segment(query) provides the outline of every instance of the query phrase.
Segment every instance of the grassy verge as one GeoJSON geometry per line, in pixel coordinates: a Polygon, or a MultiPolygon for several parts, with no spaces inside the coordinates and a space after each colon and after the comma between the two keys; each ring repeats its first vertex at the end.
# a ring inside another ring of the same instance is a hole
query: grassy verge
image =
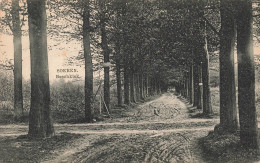
{"type": "Polygon", "coordinates": [[[213,163],[220,162],[218,163],[226,162],[243,163],[247,163],[259,161],[259,156],[255,150],[251,149],[247,149],[243,147],[240,143],[239,136],[239,134],[229,134],[219,135],[213,132],[210,132],[207,136],[200,139],[199,142],[200,146],[202,146],[203,152],[204,157],[207,162],[215,162],[213,163]]]}
{"type": "Polygon", "coordinates": [[[36,140],[31,140],[19,138],[8,137],[0,138],[0,162],[27,162],[25,163],[34,162],[39,162],[39,160],[41,160],[45,157],[49,155],[56,149],[58,149],[64,146],[69,142],[79,138],[82,137],[79,135],[66,133],[62,133],[53,137],[44,139],[36,140]]]}

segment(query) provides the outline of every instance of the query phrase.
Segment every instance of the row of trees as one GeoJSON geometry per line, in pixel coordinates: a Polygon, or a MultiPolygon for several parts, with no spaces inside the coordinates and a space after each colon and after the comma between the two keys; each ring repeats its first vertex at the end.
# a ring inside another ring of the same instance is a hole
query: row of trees
{"type": "MultiPolygon", "coordinates": [[[[202,108],[205,115],[212,114],[209,79],[209,53],[218,49],[218,43],[220,43],[220,127],[215,127],[223,131],[234,132],[238,127],[236,112],[236,107],[234,67],[234,55],[235,37],[237,33],[238,65],[238,93],[239,115],[241,142],[253,147],[257,147],[257,127],[254,96],[254,72],[252,36],[252,2],[248,0],[241,0],[234,2],[230,0],[221,0],[218,7],[219,1],[215,0],[209,1],[176,1],[164,0],[150,1],[146,0],[140,1],[116,0],[106,1],[102,0],[92,1],[88,0],[64,1],[47,0],[49,14],[47,18],[45,1],[37,0],[27,0],[29,27],[31,62],[31,102],[29,130],[29,135],[33,137],[40,137],[51,136],[54,132],[50,116],[49,101],[50,101],[47,54],[47,34],[51,36],[56,37],[61,41],[74,39],[82,43],[82,57],[76,57],[83,60],[85,64],[85,117],[87,122],[91,122],[93,118],[93,98],[95,94],[93,90],[93,73],[94,69],[92,61],[101,50],[104,70],[104,107],[110,110],[110,70],[116,73],[118,105],[129,104],[166,89],[168,85],[173,85],[198,108],[202,108]],[[110,67],[110,62],[116,66],[110,67]],[[217,23],[221,17],[221,24],[217,23]],[[47,33],[47,20],[49,24],[47,33]],[[221,30],[217,32],[220,25],[221,30]],[[220,10],[220,17],[217,15],[220,10]]],[[[15,33],[19,33],[20,27],[19,5],[18,0],[12,0],[13,7],[11,14],[14,20],[12,29],[14,37],[14,45],[22,45],[15,33]]],[[[17,59],[14,72],[20,75],[15,75],[16,91],[21,88],[21,60],[17,59]]],[[[16,96],[15,104],[18,117],[22,107],[22,103],[16,102],[22,99],[21,92],[15,91],[16,96]]],[[[20,49],[15,58],[22,58],[20,49]]],[[[16,48],[21,46],[13,46],[16,48]]]]}
{"type": "Polygon", "coordinates": [[[4,11],[4,17],[2,17],[1,22],[1,27],[2,25],[1,32],[4,33],[11,34],[13,35],[14,55],[14,61],[13,66],[11,63],[5,64],[1,64],[1,66],[3,66],[7,69],[13,69],[14,75],[14,107],[16,117],[20,117],[23,113],[23,105],[22,84],[22,29],[21,29],[24,24],[24,14],[26,9],[25,4],[20,7],[19,2],[19,0],[15,0],[11,2],[13,3],[9,3],[6,1],[1,2],[1,10],[4,11]],[[7,26],[5,27],[2,26],[7,26]]]}
{"type": "MultiPolygon", "coordinates": [[[[50,90],[49,77],[47,43],[47,27],[46,6],[45,1],[37,0],[39,1],[32,0],[28,0],[26,4],[26,1],[12,0],[12,2],[5,1],[1,2],[1,10],[4,11],[4,15],[1,20],[2,24],[0,25],[2,26],[1,30],[4,34],[13,34],[14,56],[13,70],[14,74],[14,106],[15,116],[17,119],[23,115],[23,103],[22,80],[22,28],[24,24],[25,20],[25,16],[28,15],[29,37],[30,42],[31,84],[31,104],[29,116],[29,131],[28,136],[34,138],[42,137],[46,137],[54,135],[54,130],[50,114],[50,90]],[[3,24],[9,28],[3,27],[3,24]],[[22,8],[19,4],[23,4],[22,8]]],[[[10,65],[0,65],[3,67],[10,67],[10,65]]]]}
{"type": "MultiPolygon", "coordinates": [[[[240,132],[240,139],[242,144],[249,147],[259,148],[258,139],[258,133],[257,118],[255,102],[255,74],[254,63],[253,40],[253,24],[252,1],[248,0],[235,1],[229,0],[220,0],[220,6],[221,28],[219,32],[202,16],[204,20],[203,25],[206,24],[218,35],[220,44],[219,62],[220,64],[220,74],[219,78],[220,82],[220,124],[215,127],[215,131],[219,133],[235,133],[239,128],[240,132]],[[238,69],[238,98],[239,122],[238,122],[236,102],[235,66],[234,54],[235,50],[235,43],[237,43],[238,69]]],[[[201,64],[193,60],[190,63],[190,68],[185,77],[185,81],[182,84],[178,83],[182,94],[189,99],[189,101],[199,108],[203,107],[203,112],[206,116],[212,114],[210,99],[208,77],[208,62],[207,41],[204,36],[204,52],[201,53],[201,64]],[[200,82],[203,88],[200,92],[200,82]],[[203,94],[203,98],[201,98],[201,94],[203,94]]],[[[201,26],[202,30],[206,26],[201,26]]]]}
{"type": "MultiPolygon", "coordinates": [[[[91,122],[93,118],[93,71],[91,42],[97,48],[102,48],[104,71],[104,106],[110,111],[110,80],[109,69],[110,55],[115,63],[118,93],[118,105],[122,106],[122,99],[121,72],[124,71],[124,103],[128,105],[133,102],[143,99],[147,96],[159,93],[165,88],[165,84],[161,78],[162,65],[162,61],[154,63],[156,60],[156,56],[149,58],[149,54],[141,56],[141,46],[136,41],[136,46],[138,46],[138,51],[131,45],[135,40],[137,36],[132,34],[137,31],[132,31],[138,24],[138,16],[131,15],[133,10],[138,4],[122,1],[114,1],[108,2],[102,1],[62,1],[58,3],[55,1],[48,1],[49,11],[54,11],[61,6],[66,7],[60,12],[55,12],[47,19],[46,10],[46,1],[28,1],[24,5],[27,10],[21,10],[19,0],[13,0],[10,7],[8,1],[3,1],[2,5],[5,12],[5,19],[2,19],[5,24],[9,26],[11,33],[4,27],[5,33],[14,35],[14,80],[15,89],[14,93],[15,97],[14,103],[16,117],[19,118],[23,113],[22,80],[22,44],[21,40],[22,34],[20,19],[28,14],[31,63],[31,106],[29,116],[29,137],[44,137],[53,135],[54,131],[50,114],[50,101],[48,59],[47,46],[47,20],[51,21],[62,16],[66,17],[69,24],[75,19],[80,20],[75,24],[80,27],[80,32],[75,31],[68,25],[69,29],[73,31],[68,34],[72,37],[76,34],[78,41],[82,41],[83,49],[83,58],[85,62],[85,116],[86,122],[91,122]],[[101,42],[96,41],[96,35],[99,35],[101,42]],[[90,15],[97,12],[98,17],[90,15]],[[139,65],[142,65],[142,70],[137,69],[139,65]],[[124,25],[131,23],[130,28],[124,25]],[[126,19],[133,17],[130,22],[126,19]],[[150,61],[145,65],[142,63],[150,61]],[[154,68],[151,72],[147,70],[154,68]],[[13,21],[9,21],[11,16],[13,21]],[[72,10],[74,15],[71,17],[72,10]],[[115,20],[110,18],[116,17],[115,20]],[[157,67],[152,66],[157,64],[157,67]]],[[[60,28],[51,27],[48,34],[53,36],[60,28]]],[[[143,14],[141,19],[145,19],[143,14]]],[[[148,49],[154,45],[149,45],[148,49]]]]}

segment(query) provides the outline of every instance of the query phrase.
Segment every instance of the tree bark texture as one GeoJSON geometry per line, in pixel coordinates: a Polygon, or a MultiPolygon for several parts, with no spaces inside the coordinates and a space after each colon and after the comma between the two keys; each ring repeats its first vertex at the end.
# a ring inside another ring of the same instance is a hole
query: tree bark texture
{"type": "Polygon", "coordinates": [[[122,106],[122,91],[121,76],[121,65],[119,55],[120,57],[120,50],[118,49],[116,53],[117,53],[116,58],[117,56],[116,61],[116,74],[117,88],[117,92],[118,106],[122,106]]]}
{"type": "Polygon", "coordinates": [[[186,97],[187,101],[189,97],[189,77],[187,72],[186,74],[186,97]]]}
{"type": "Polygon", "coordinates": [[[205,115],[209,115],[213,113],[211,103],[210,85],[209,80],[210,82],[209,69],[209,59],[208,46],[207,41],[206,28],[206,24],[204,21],[202,26],[203,34],[203,45],[202,62],[202,73],[203,91],[203,112],[205,115]]]}
{"type": "Polygon", "coordinates": [[[28,10],[29,32],[30,46],[31,68],[31,106],[29,114],[29,131],[28,136],[34,138],[43,138],[48,137],[54,135],[54,131],[53,124],[51,119],[50,102],[50,97],[49,74],[48,64],[47,41],[47,29],[46,31],[47,23],[45,3],[45,0],[27,0],[28,10]]]}
{"type": "Polygon", "coordinates": [[[259,148],[258,139],[258,130],[256,113],[255,98],[255,74],[254,61],[253,42],[252,5],[252,0],[239,0],[237,3],[238,8],[237,9],[238,14],[237,17],[237,39],[238,61],[238,103],[239,111],[240,133],[240,140],[243,145],[254,148],[259,148]]]}
{"type": "Polygon", "coordinates": [[[237,121],[236,98],[235,74],[234,59],[235,36],[235,21],[234,16],[232,12],[232,7],[229,0],[221,0],[221,18],[220,51],[219,59],[220,69],[220,87],[219,85],[220,93],[220,125],[223,130],[230,132],[236,132],[238,125],[237,121]]]}
{"type": "MultiPolygon", "coordinates": [[[[109,63],[109,49],[107,39],[106,25],[105,10],[105,1],[101,0],[98,2],[100,3],[101,15],[100,21],[101,33],[101,44],[103,52],[104,58],[104,63],[109,63]]],[[[109,66],[105,67],[104,68],[104,102],[105,104],[104,109],[106,106],[109,111],[110,109],[110,85],[109,66]]]]}
{"type": "Polygon", "coordinates": [[[136,101],[136,95],[135,82],[136,78],[135,80],[135,76],[134,63],[135,65],[134,58],[134,54],[130,54],[130,59],[129,61],[130,65],[129,63],[130,73],[130,98],[131,102],[135,103],[136,101]]]}
{"type": "Polygon", "coordinates": [[[140,72],[139,77],[140,89],[139,87],[140,93],[140,99],[143,100],[144,98],[144,83],[143,74],[144,73],[140,72]]]}
{"type": "Polygon", "coordinates": [[[193,81],[194,83],[193,74],[193,61],[192,61],[189,67],[189,101],[191,105],[194,101],[194,88],[193,81]]]}
{"type": "Polygon", "coordinates": [[[128,105],[130,104],[130,82],[129,78],[130,76],[129,71],[129,67],[128,58],[126,54],[124,57],[124,103],[128,105]]]}
{"type": "Polygon", "coordinates": [[[18,119],[23,115],[23,101],[22,82],[22,35],[20,21],[19,12],[20,8],[19,4],[19,0],[12,0],[12,16],[13,30],[12,28],[13,36],[14,56],[14,106],[15,118],[18,119]]]}
{"type": "Polygon", "coordinates": [[[86,122],[91,122],[93,118],[93,68],[91,52],[90,43],[90,13],[89,0],[83,2],[84,9],[83,12],[83,45],[84,49],[85,65],[85,118],[86,122]]]}
{"type": "Polygon", "coordinates": [[[194,81],[193,79],[194,89],[194,99],[193,106],[196,107],[197,107],[199,102],[198,103],[199,97],[199,75],[197,63],[195,62],[193,66],[193,75],[194,81]]]}
{"type": "Polygon", "coordinates": [[[136,76],[135,84],[136,82],[135,86],[136,90],[136,100],[139,101],[140,101],[140,78],[138,77],[140,77],[138,73],[137,72],[135,76],[136,76]]]}
{"type": "Polygon", "coordinates": [[[197,109],[202,109],[203,107],[203,89],[202,74],[202,66],[200,62],[198,68],[199,83],[198,98],[198,104],[197,109]]]}

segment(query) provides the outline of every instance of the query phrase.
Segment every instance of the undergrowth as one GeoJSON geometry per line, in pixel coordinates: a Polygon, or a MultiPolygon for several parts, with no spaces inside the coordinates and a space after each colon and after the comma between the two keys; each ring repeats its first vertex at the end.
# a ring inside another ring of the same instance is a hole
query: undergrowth
{"type": "Polygon", "coordinates": [[[54,151],[63,147],[73,140],[81,138],[81,135],[66,133],[60,133],[50,138],[34,140],[27,139],[26,136],[21,136],[17,138],[10,137],[0,138],[0,162],[23,162],[27,163],[32,162],[38,162],[46,157],[51,155],[54,151]]]}
{"type": "Polygon", "coordinates": [[[217,134],[212,131],[207,135],[207,136],[200,139],[199,142],[200,146],[202,146],[204,158],[208,162],[216,163],[217,162],[221,163],[225,162],[244,163],[248,163],[258,161],[260,160],[259,156],[257,151],[253,149],[250,149],[243,147],[240,143],[239,133],[233,134],[217,134]]]}

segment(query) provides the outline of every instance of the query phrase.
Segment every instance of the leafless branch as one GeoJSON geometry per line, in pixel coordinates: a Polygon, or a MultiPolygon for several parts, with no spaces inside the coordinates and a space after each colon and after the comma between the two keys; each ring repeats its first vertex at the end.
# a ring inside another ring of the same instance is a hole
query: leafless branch
{"type": "Polygon", "coordinates": [[[209,21],[206,17],[202,15],[201,17],[207,24],[211,29],[213,31],[220,37],[220,34],[216,29],[209,21]]]}
{"type": "Polygon", "coordinates": [[[2,69],[9,70],[13,70],[14,68],[14,66],[12,65],[8,65],[0,64],[0,66],[2,69]]]}
{"type": "Polygon", "coordinates": [[[73,21],[72,20],[65,17],[64,18],[64,19],[72,23],[77,25],[81,25],[82,26],[79,22],[73,21]]]}
{"type": "Polygon", "coordinates": [[[260,16],[260,14],[256,14],[258,15],[253,15],[253,17],[257,17],[260,16]]]}

